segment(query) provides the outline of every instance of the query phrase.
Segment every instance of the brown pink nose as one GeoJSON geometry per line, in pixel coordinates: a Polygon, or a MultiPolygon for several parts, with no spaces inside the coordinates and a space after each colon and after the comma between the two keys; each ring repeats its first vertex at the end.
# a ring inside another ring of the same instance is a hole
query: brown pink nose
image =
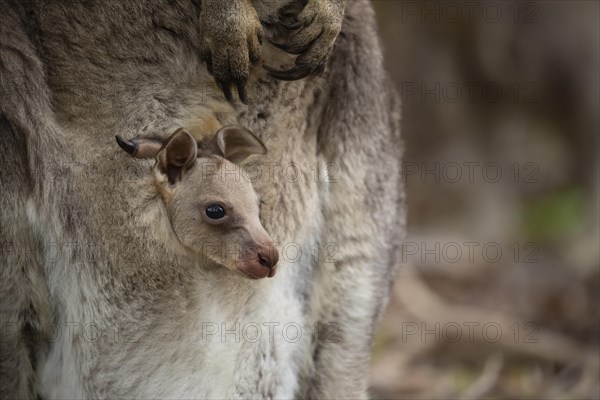
{"type": "Polygon", "coordinates": [[[274,269],[278,262],[279,258],[278,251],[274,246],[270,245],[264,245],[259,247],[258,252],[258,256],[259,262],[262,266],[270,269],[274,269]]]}

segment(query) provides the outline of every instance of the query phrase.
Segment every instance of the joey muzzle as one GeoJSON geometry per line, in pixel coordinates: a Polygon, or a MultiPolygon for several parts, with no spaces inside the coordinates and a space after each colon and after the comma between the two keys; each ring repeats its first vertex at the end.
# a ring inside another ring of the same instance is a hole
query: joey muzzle
{"type": "Polygon", "coordinates": [[[277,249],[272,244],[268,244],[264,245],[259,245],[253,255],[247,259],[241,260],[236,265],[237,269],[245,275],[251,278],[260,279],[267,277],[272,277],[275,275],[279,258],[277,249]]]}

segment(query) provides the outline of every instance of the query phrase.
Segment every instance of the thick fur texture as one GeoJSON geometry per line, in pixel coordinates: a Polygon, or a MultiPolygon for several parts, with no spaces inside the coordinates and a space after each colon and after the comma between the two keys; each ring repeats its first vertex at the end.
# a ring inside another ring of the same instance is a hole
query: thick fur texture
{"type": "MultiPolygon", "coordinates": [[[[259,67],[251,67],[247,84],[249,106],[228,104],[203,63],[197,4],[187,0],[143,0],[74,2],[2,0],[0,18],[0,241],[0,315],[2,326],[0,357],[0,395],[4,398],[296,398],[366,398],[371,341],[388,297],[404,226],[403,193],[400,176],[401,146],[398,122],[398,104],[382,67],[382,56],[375,30],[373,12],[367,0],[348,1],[341,31],[321,76],[292,82],[277,81],[259,67]],[[262,200],[260,214],[263,227],[278,244],[281,256],[276,277],[253,281],[224,268],[209,268],[172,250],[173,230],[162,202],[152,201],[150,161],[134,160],[115,146],[114,135],[162,135],[184,126],[199,140],[220,125],[237,124],[254,131],[270,152],[245,166],[254,170],[253,186],[262,200]]],[[[266,43],[262,49],[263,61],[276,69],[287,69],[294,63],[266,43]]]]}

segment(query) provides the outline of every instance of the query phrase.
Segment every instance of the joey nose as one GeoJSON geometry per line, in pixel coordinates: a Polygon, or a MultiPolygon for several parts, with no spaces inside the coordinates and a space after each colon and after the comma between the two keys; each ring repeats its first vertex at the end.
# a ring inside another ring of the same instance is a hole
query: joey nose
{"type": "Polygon", "coordinates": [[[259,247],[258,252],[258,258],[261,265],[270,269],[273,269],[276,265],[279,259],[278,251],[273,245],[269,245],[259,247]]]}

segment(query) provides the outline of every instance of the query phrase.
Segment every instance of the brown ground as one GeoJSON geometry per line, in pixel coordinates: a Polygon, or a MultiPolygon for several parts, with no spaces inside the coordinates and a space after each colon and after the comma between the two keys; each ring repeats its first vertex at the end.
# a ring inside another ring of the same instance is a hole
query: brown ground
{"type": "Polygon", "coordinates": [[[579,399],[600,398],[600,274],[599,151],[600,43],[599,2],[589,1],[520,2],[515,12],[515,2],[482,2],[474,8],[465,2],[445,2],[464,13],[462,19],[455,21],[451,9],[434,2],[382,0],[374,1],[389,70],[403,96],[403,133],[406,143],[405,170],[409,211],[409,233],[405,243],[405,259],[373,353],[372,398],[475,398],[556,398],[579,399]],[[493,21],[481,13],[484,6],[503,8],[502,17],[493,21]],[[501,95],[492,99],[484,87],[500,88],[501,95]],[[473,18],[467,18],[468,6],[473,8],[473,18]],[[502,174],[496,181],[494,171],[502,174]]]}

